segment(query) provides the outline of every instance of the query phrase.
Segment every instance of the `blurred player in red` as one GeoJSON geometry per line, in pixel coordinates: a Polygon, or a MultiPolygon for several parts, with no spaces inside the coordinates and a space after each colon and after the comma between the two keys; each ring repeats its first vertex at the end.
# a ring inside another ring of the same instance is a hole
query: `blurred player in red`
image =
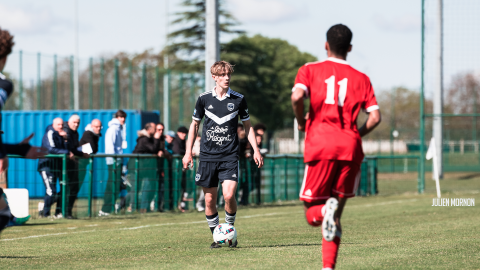
{"type": "Polygon", "coordinates": [[[304,205],[307,222],[313,226],[322,226],[323,239],[322,244],[323,269],[334,269],[339,248],[341,233],[340,218],[347,199],[354,197],[360,178],[360,166],[364,156],[362,148],[361,137],[373,130],[380,123],[381,118],[379,109],[370,80],[367,76],[351,67],[346,61],[347,54],[352,48],[351,42],[352,33],[347,26],[340,24],[331,27],[327,32],[327,40],[325,47],[328,57],[325,61],[304,64],[299,70],[292,91],[292,104],[299,130],[305,131],[305,152],[304,159],[306,166],[303,182],[300,193],[300,200],[304,201],[304,205]],[[361,109],[369,115],[366,123],[357,130],[357,117],[361,109]],[[304,100],[310,97],[309,119],[304,119],[304,100]]]}

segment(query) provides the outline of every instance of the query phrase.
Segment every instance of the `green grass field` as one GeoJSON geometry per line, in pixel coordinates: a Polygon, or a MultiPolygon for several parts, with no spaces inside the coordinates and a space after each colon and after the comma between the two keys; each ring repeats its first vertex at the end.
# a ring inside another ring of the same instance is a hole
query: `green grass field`
{"type": "MultiPolygon", "coordinates": [[[[253,269],[320,269],[322,265],[320,229],[308,226],[304,218],[301,204],[297,202],[284,203],[259,207],[239,208],[236,226],[238,232],[239,248],[208,249],[212,239],[203,214],[197,212],[181,213],[160,213],[77,220],[59,220],[43,219],[30,221],[27,225],[8,228],[0,235],[0,268],[42,269],[105,268],[193,269],[230,268],[253,269]]],[[[343,235],[337,269],[480,269],[480,218],[479,205],[472,207],[432,207],[433,193],[422,195],[408,193],[351,199],[347,204],[342,221],[343,235]]],[[[480,201],[480,193],[466,192],[445,193],[443,197],[475,198],[477,205],[480,201]]],[[[480,177],[474,176],[455,183],[479,189],[480,177]]]]}

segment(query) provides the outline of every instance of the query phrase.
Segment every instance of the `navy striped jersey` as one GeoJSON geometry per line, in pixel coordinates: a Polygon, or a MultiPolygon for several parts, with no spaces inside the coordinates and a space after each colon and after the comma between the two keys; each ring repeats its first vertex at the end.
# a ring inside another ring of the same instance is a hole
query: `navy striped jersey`
{"type": "Polygon", "coordinates": [[[202,130],[200,153],[199,157],[201,161],[223,161],[238,160],[238,152],[239,142],[237,134],[238,116],[242,121],[246,121],[250,119],[247,104],[244,96],[234,91],[229,88],[226,94],[222,99],[218,97],[214,89],[201,94],[198,99],[193,114],[193,120],[201,121],[204,116],[205,119],[202,130]]]}

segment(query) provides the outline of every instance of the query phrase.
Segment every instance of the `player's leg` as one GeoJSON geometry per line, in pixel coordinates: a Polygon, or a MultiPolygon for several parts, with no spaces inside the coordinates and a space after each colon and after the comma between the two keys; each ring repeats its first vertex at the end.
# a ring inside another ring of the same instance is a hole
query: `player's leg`
{"type": "MultiPolygon", "coordinates": [[[[334,221],[330,220],[328,221],[335,224],[336,230],[334,234],[330,235],[331,241],[324,236],[322,244],[323,265],[324,269],[334,269],[335,267],[342,235],[341,221],[341,217],[348,198],[354,198],[360,177],[359,166],[353,162],[347,161],[335,161],[338,165],[336,172],[335,181],[332,185],[332,195],[336,198],[332,198],[328,200],[337,200],[338,205],[336,207],[333,217],[334,221]]],[[[328,231],[328,228],[323,227],[323,232],[328,231]]]]}
{"type": "Polygon", "coordinates": [[[219,219],[218,212],[216,207],[217,195],[217,187],[208,187],[210,188],[203,187],[203,191],[205,195],[205,213],[208,224],[210,229],[212,233],[212,235],[215,228],[219,223],[219,219]]]}
{"type": "Polygon", "coordinates": [[[304,207],[306,219],[309,224],[314,227],[322,225],[323,220],[326,210],[325,206],[326,200],[330,198],[332,184],[334,180],[336,165],[334,161],[328,160],[320,160],[318,161],[310,162],[306,165],[303,183],[300,192],[300,200],[304,201],[304,207]]]}
{"type": "MultiPolygon", "coordinates": [[[[236,192],[238,184],[239,168],[239,161],[225,161],[220,164],[219,169],[219,179],[222,184],[222,192],[224,197],[225,203],[225,222],[233,226],[235,222],[237,210],[236,192]]],[[[238,240],[230,246],[231,247],[236,247],[238,243],[238,240]]]]}
{"type": "Polygon", "coordinates": [[[42,178],[45,188],[44,206],[42,216],[47,218],[50,214],[51,205],[55,202],[56,194],[56,183],[54,182],[55,176],[55,174],[49,171],[40,171],[40,174],[42,178]]]}

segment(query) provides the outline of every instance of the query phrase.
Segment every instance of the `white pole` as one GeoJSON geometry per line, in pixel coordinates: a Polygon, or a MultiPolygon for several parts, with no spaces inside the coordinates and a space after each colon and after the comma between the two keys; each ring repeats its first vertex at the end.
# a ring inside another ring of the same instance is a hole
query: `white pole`
{"type": "MultiPolygon", "coordinates": [[[[437,45],[436,68],[437,66],[436,75],[437,75],[436,80],[434,91],[433,110],[434,114],[438,115],[443,113],[443,0],[438,0],[438,9],[437,38],[437,45]]],[[[442,117],[436,115],[433,119],[433,137],[435,138],[435,142],[437,154],[437,172],[439,178],[443,178],[443,136],[442,117]]]]}
{"type": "Polygon", "coordinates": [[[78,30],[79,26],[78,5],[78,0],[75,0],[74,5],[75,5],[74,9],[75,17],[75,31],[74,29],[75,37],[75,47],[74,66],[74,108],[75,110],[79,110],[79,45],[78,30]]]}
{"type": "MultiPolygon", "coordinates": [[[[163,103],[164,101],[163,115],[165,132],[170,130],[169,123],[170,114],[169,109],[169,74],[165,72],[164,77],[164,81],[163,79],[164,85],[163,90],[164,98],[163,103]]],[[[166,20],[165,23],[165,36],[164,57],[164,66],[165,70],[167,70],[169,66],[168,56],[166,50],[166,49],[168,45],[168,26],[169,22],[168,17],[168,0],[166,0],[165,15],[166,20]]]]}
{"type": "Polygon", "coordinates": [[[205,50],[205,91],[211,90],[215,87],[215,83],[211,77],[210,68],[214,63],[220,59],[219,33],[218,10],[218,0],[206,0],[206,17],[205,50]]]}

